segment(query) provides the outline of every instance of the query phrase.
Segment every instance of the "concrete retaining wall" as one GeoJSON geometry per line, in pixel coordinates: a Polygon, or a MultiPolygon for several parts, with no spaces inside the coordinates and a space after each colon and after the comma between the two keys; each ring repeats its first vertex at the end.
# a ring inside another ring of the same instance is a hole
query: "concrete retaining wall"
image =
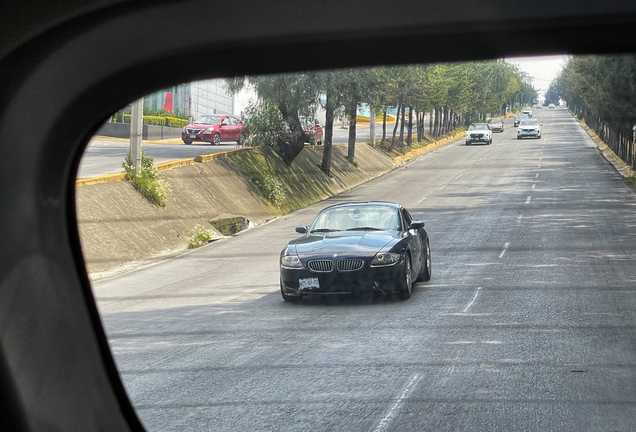
{"type": "MultiPolygon", "coordinates": [[[[181,139],[181,129],[172,127],[149,125],[143,125],[142,139],[147,140],[176,139],[181,139]]],[[[96,135],[109,136],[109,137],[126,138],[130,138],[130,124],[126,123],[106,123],[97,131],[96,135]]]]}

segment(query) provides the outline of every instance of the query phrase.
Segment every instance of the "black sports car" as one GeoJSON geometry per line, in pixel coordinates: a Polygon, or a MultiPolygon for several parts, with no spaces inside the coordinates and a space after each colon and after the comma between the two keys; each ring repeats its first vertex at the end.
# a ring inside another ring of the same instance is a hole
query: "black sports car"
{"type": "Polygon", "coordinates": [[[398,204],[385,202],[359,202],[331,206],[324,209],[318,214],[311,227],[299,226],[295,231],[305,235],[288,243],[280,255],[280,276],[281,294],[284,300],[295,300],[307,295],[328,295],[374,293],[397,294],[403,299],[410,298],[414,280],[428,281],[431,277],[431,262],[428,236],[422,221],[413,221],[408,211],[398,204]]]}

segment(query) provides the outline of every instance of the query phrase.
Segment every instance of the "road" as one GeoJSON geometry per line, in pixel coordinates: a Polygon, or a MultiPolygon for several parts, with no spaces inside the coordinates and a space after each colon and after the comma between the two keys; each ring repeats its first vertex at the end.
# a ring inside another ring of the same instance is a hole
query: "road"
{"type": "MultiPolygon", "coordinates": [[[[94,137],[89,143],[81,159],[77,179],[98,177],[98,176],[123,172],[122,163],[129,150],[129,140],[104,137],[94,137]]],[[[151,156],[156,164],[179,159],[192,158],[201,155],[231,150],[236,148],[236,143],[221,143],[218,147],[205,143],[194,143],[188,146],[184,145],[178,140],[167,140],[163,142],[141,142],[147,156],[151,156]]],[[[339,144],[348,142],[348,129],[342,127],[338,124],[334,124],[333,144],[339,144]]],[[[357,129],[357,142],[369,142],[369,127],[363,125],[357,129]]],[[[382,131],[382,122],[376,124],[376,136],[381,137],[382,131]]],[[[387,137],[391,136],[394,124],[387,124],[387,137]]]]}
{"type": "Polygon", "coordinates": [[[509,119],[505,133],[496,134],[492,145],[464,146],[461,141],[438,149],[374,181],[260,227],[153,266],[94,283],[94,290],[112,348],[126,387],[142,420],[151,431],[410,431],[527,431],[636,430],[636,265],[636,197],[598,153],[591,140],[565,109],[538,111],[535,115],[544,123],[542,140],[517,140],[509,119]],[[433,278],[429,283],[417,283],[410,301],[355,299],[328,303],[310,298],[293,305],[281,301],[278,282],[278,252],[295,235],[294,226],[309,223],[320,209],[332,203],[370,199],[399,201],[426,224],[432,246],[433,278]]]}

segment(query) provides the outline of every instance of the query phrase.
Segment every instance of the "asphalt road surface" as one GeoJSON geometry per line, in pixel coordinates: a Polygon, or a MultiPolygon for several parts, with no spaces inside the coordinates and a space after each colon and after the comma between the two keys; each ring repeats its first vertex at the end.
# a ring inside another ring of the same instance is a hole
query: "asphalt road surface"
{"type": "Polygon", "coordinates": [[[504,133],[495,134],[493,145],[464,146],[462,140],[428,154],[391,173],[348,192],[229,239],[222,240],[168,261],[93,284],[98,304],[123,381],[143,422],[150,431],[554,431],[636,431],[636,196],[601,157],[590,139],[565,109],[536,111],[543,125],[543,139],[518,140],[509,119],[504,133]],[[409,301],[353,299],[335,303],[308,298],[297,304],[284,303],[279,294],[278,253],[285,243],[296,236],[294,226],[310,223],[317,211],[330,204],[354,200],[392,200],[407,206],[415,217],[424,220],[432,241],[433,280],[417,284],[409,301]]]}
{"type": "MultiPolygon", "coordinates": [[[[115,138],[95,137],[89,142],[80,162],[77,178],[91,178],[109,174],[119,173],[123,172],[122,164],[129,151],[129,141],[115,138]]],[[[149,142],[142,142],[145,154],[152,157],[155,164],[181,159],[192,158],[201,155],[237,149],[236,143],[224,142],[218,146],[214,146],[207,143],[196,142],[190,145],[149,142]]],[[[348,142],[348,129],[344,128],[339,124],[334,124],[333,143],[340,144],[348,142]]],[[[369,142],[369,127],[364,125],[356,130],[356,142],[369,142]]],[[[376,137],[382,137],[382,122],[376,124],[376,137]]],[[[387,124],[387,137],[391,137],[395,124],[387,124]]],[[[416,127],[412,133],[416,133],[416,127]]],[[[171,142],[177,140],[167,140],[171,142]]]]}

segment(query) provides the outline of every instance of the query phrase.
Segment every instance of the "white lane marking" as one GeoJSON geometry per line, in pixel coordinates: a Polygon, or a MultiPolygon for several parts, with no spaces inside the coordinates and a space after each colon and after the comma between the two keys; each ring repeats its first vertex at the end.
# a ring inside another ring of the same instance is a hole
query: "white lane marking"
{"type": "Polygon", "coordinates": [[[470,302],[462,312],[465,313],[466,313],[473,304],[477,298],[478,295],[482,288],[483,287],[477,287],[474,293],[473,297],[470,302]]]}
{"type": "Polygon", "coordinates": [[[541,162],[542,158],[541,156],[539,160],[540,160],[541,162]]]}
{"type": "Polygon", "coordinates": [[[519,224],[521,223],[522,219],[523,216],[521,215],[520,214],[517,218],[516,223],[519,224]]]}
{"type": "Polygon", "coordinates": [[[531,188],[533,191],[535,189],[536,185],[537,184],[533,184],[531,188]]]}
{"type": "Polygon", "coordinates": [[[427,197],[423,197],[423,198],[416,202],[414,205],[416,205],[427,199],[427,197]]]}
{"type": "Polygon", "coordinates": [[[455,177],[455,179],[459,179],[463,174],[464,173],[461,173],[455,177]]]}
{"type": "Polygon", "coordinates": [[[378,425],[374,430],[374,432],[379,432],[384,431],[387,429],[390,422],[395,416],[405,401],[410,395],[415,387],[416,383],[421,379],[421,375],[415,374],[395,402],[386,414],[381,420],[378,425]]]}
{"type": "Polygon", "coordinates": [[[437,190],[441,190],[447,186],[448,185],[444,185],[442,186],[437,190]]]}
{"type": "Polygon", "coordinates": [[[538,168],[541,168],[541,164],[538,164],[538,168]]]}
{"type": "Polygon", "coordinates": [[[525,202],[525,204],[529,204],[531,200],[531,196],[528,196],[525,202]]]}
{"type": "Polygon", "coordinates": [[[535,179],[539,177],[539,173],[538,172],[535,176],[535,179]]]}
{"type": "Polygon", "coordinates": [[[504,244],[504,248],[503,250],[499,256],[499,258],[502,258],[507,250],[510,244],[511,243],[507,242],[504,244]]]}

